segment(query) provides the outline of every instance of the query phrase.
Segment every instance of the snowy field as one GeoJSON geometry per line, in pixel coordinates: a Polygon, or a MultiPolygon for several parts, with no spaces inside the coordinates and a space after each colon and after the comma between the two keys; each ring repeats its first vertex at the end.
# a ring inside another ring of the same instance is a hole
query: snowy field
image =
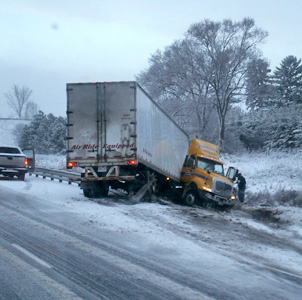
{"type": "Polygon", "coordinates": [[[274,152],[267,154],[256,152],[247,153],[239,156],[232,156],[226,155],[222,159],[230,165],[237,167],[246,178],[247,182],[247,191],[252,193],[263,192],[275,193],[284,190],[291,190],[302,191],[302,184],[301,186],[302,178],[302,158],[301,160],[302,152],[302,151],[296,151],[290,153],[284,152],[274,152]]]}

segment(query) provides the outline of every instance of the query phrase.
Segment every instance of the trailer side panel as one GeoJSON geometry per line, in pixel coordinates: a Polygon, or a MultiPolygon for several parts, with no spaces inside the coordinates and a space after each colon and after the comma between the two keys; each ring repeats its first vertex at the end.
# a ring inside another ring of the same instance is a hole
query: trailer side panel
{"type": "Polygon", "coordinates": [[[138,85],[137,92],[137,148],[138,148],[137,152],[139,160],[154,169],[160,173],[177,181],[180,180],[181,169],[188,149],[188,137],[186,134],[142,89],[138,85]]]}

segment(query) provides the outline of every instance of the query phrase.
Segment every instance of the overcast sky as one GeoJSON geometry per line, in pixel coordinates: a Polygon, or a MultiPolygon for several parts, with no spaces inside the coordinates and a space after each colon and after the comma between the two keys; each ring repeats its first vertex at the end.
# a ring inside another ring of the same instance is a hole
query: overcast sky
{"type": "Polygon", "coordinates": [[[134,80],[136,75],[148,67],[148,59],[158,49],[162,50],[176,40],[182,38],[191,24],[207,19],[218,21],[228,18],[238,22],[245,17],[252,17],[258,26],[270,33],[262,49],[264,57],[269,60],[273,69],[289,54],[302,58],[302,0],[133,0],[16,0],[10,1],[0,0],[0,36],[1,40],[0,55],[0,117],[8,117],[12,113],[3,94],[10,91],[14,84],[27,87],[33,90],[33,99],[42,111],[65,117],[66,107],[66,83],[102,81],[123,81],[134,80]]]}

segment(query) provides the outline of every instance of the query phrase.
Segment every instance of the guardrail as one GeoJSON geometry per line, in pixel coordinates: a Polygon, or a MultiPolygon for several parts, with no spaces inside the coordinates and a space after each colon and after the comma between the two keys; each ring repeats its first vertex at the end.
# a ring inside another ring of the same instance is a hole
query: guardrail
{"type": "Polygon", "coordinates": [[[37,177],[41,176],[41,177],[45,178],[49,178],[52,180],[56,179],[60,181],[58,182],[67,181],[69,185],[70,184],[73,182],[72,179],[75,180],[82,176],[79,174],[81,173],[72,172],[68,171],[51,169],[43,168],[36,167],[34,170],[29,172],[29,176],[34,175],[37,177]]]}
{"type": "MultiPolygon", "coordinates": [[[[81,173],[59,170],[43,168],[36,167],[34,170],[30,170],[28,174],[31,176],[34,175],[37,177],[42,176],[44,180],[45,178],[49,178],[52,180],[56,179],[60,182],[66,181],[69,183],[67,184],[76,183],[78,186],[81,183],[73,180],[77,180],[81,177],[81,173]]],[[[143,186],[141,189],[135,196],[131,201],[134,201],[131,203],[137,203],[140,201],[148,187],[147,185],[143,186]]],[[[124,192],[117,190],[110,189],[111,194],[128,199],[129,196],[124,192]]],[[[159,198],[156,198],[157,200],[160,204],[166,205],[170,202],[168,202],[159,198]]],[[[155,198],[153,196],[153,202],[155,198]]]]}

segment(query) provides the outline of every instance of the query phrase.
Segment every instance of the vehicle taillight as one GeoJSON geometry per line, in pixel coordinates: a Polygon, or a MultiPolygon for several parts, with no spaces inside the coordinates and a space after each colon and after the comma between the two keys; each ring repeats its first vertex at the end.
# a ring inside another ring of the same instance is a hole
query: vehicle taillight
{"type": "Polygon", "coordinates": [[[68,162],[67,165],[67,169],[71,169],[72,167],[76,167],[77,166],[77,162],[68,162]]]}
{"type": "Polygon", "coordinates": [[[130,165],[135,165],[136,163],[136,161],[134,160],[130,160],[132,161],[127,161],[127,164],[130,165]]]}
{"type": "Polygon", "coordinates": [[[111,83],[109,82],[92,82],[93,84],[102,83],[100,84],[107,83],[111,83]]]}
{"type": "Polygon", "coordinates": [[[25,158],[25,166],[28,166],[29,163],[27,158],[25,158]]]}

